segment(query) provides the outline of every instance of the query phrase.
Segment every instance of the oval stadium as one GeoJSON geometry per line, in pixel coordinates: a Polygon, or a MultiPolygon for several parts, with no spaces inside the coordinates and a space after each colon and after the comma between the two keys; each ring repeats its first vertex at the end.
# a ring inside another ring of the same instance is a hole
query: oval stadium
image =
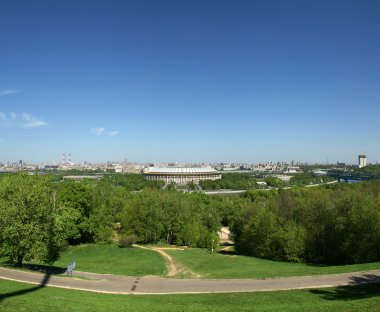
{"type": "Polygon", "coordinates": [[[173,182],[177,184],[182,185],[192,182],[199,185],[199,181],[204,180],[216,180],[221,179],[221,173],[213,168],[209,167],[149,167],[144,169],[143,173],[146,180],[163,180],[167,185],[173,182]]]}

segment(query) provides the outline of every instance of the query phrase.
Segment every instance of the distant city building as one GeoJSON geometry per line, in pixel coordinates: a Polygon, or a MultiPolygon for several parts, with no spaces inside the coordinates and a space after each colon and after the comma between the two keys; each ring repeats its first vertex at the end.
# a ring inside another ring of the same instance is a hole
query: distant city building
{"type": "Polygon", "coordinates": [[[129,163],[126,159],[122,164],[122,172],[125,173],[135,173],[133,174],[141,173],[143,166],[135,164],[129,163]]]}
{"type": "Polygon", "coordinates": [[[319,169],[315,170],[313,172],[314,175],[321,176],[326,176],[327,174],[327,172],[319,169]]]}
{"type": "Polygon", "coordinates": [[[47,164],[49,165],[45,165],[44,168],[44,169],[49,170],[55,170],[59,169],[59,165],[51,164],[47,164]]]}
{"type": "Polygon", "coordinates": [[[150,180],[162,180],[166,182],[164,183],[169,183],[173,182],[177,184],[183,185],[192,182],[199,185],[199,181],[204,180],[216,180],[221,179],[221,173],[214,169],[210,167],[149,167],[145,168],[143,172],[145,179],[150,180]]]}
{"type": "Polygon", "coordinates": [[[362,155],[364,154],[358,156],[358,162],[359,168],[363,168],[363,167],[367,166],[367,162],[366,155],[362,155]]]}
{"type": "Polygon", "coordinates": [[[275,177],[281,180],[281,181],[286,182],[290,181],[293,176],[289,175],[282,175],[278,174],[273,176],[275,177]]]}
{"type": "Polygon", "coordinates": [[[299,166],[288,166],[286,172],[287,173],[301,173],[302,171],[299,166]]]}
{"type": "Polygon", "coordinates": [[[115,171],[115,173],[123,173],[123,166],[119,164],[113,164],[113,167],[115,171]]]}
{"type": "Polygon", "coordinates": [[[268,184],[264,181],[257,181],[256,184],[260,186],[265,186],[268,184]]]}

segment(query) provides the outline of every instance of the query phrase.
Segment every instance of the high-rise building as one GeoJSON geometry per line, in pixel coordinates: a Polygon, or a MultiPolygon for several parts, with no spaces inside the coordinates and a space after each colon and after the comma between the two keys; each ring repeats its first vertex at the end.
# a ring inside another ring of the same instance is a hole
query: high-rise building
{"type": "Polygon", "coordinates": [[[361,154],[361,155],[358,156],[358,162],[359,168],[362,168],[366,166],[367,164],[367,162],[366,155],[361,154]]]}

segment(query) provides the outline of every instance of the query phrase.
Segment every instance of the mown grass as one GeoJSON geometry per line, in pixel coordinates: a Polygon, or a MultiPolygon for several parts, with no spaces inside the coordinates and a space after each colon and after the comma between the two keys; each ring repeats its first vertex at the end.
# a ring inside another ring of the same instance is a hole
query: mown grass
{"type": "Polygon", "coordinates": [[[70,246],[66,251],[62,253],[61,258],[53,265],[56,266],[65,268],[71,261],[76,260],[76,270],[97,273],[105,273],[136,276],[155,275],[161,276],[166,274],[166,265],[164,260],[160,255],[153,251],[143,249],[134,247],[130,248],[120,248],[114,244],[107,245],[85,244],[84,245],[70,246]]]}
{"type": "Polygon", "coordinates": [[[229,254],[211,253],[205,249],[186,249],[184,250],[165,250],[175,261],[183,265],[203,278],[259,278],[257,279],[266,278],[284,277],[344,273],[380,269],[380,262],[373,263],[335,266],[325,266],[302,263],[293,263],[267,260],[253,257],[229,254]]]}
{"type": "MultiPolygon", "coordinates": [[[[135,276],[144,276],[148,275],[165,276],[167,273],[166,262],[157,252],[135,247],[129,248],[120,248],[114,244],[105,245],[91,244],[82,244],[84,245],[70,246],[61,254],[61,258],[51,266],[41,264],[34,261],[24,263],[22,269],[42,271],[44,272],[48,271],[52,274],[60,274],[64,273],[68,264],[75,260],[76,262],[76,271],[80,271],[97,273],[112,274],[135,276]]],[[[0,258],[0,265],[9,266],[5,258],[0,258]]]]}
{"type": "MultiPolygon", "coordinates": [[[[380,262],[363,264],[334,266],[326,266],[301,263],[293,263],[267,260],[258,258],[229,254],[211,253],[205,249],[188,248],[184,250],[165,250],[176,262],[203,278],[213,278],[217,279],[228,278],[267,278],[332,274],[380,269],[380,262]]],[[[148,275],[165,276],[167,273],[165,260],[156,252],[136,247],[128,248],[120,248],[114,244],[108,245],[84,244],[86,245],[71,246],[62,254],[60,259],[51,268],[53,273],[63,273],[66,267],[72,260],[76,260],[76,270],[79,271],[136,276],[144,276],[148,275]]],[[[40,265],[33,268],[29,266],[26,268],[41,269],[40,265]]]]}
{"type": "Polygon", "coordinates": [[[81,311],[132,311],[136,312],[143,311],[163,311],[167,312],[190,311],[222,311],[314,311],[380,311],[380,284],[333,288],[314,290],[302,290],[267,292],[222,294],[186,295],[160,295],[151,296],[113,295],[38,286],[3,280],[0,280],[0,311],[68,311],[72,312],[81,311]]]}

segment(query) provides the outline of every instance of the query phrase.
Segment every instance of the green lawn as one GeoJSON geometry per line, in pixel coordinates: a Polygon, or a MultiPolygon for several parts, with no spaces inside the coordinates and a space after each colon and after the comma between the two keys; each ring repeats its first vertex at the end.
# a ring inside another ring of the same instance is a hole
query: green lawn
{"type": "MultiPolygon", "coordinates": [[[[163,276],[167,275],[166,262],[157,252],[135,247],[129,248],[120,248],[114,244],[105,245],[89,244],[82,244],[84,245],[70,246],[61,254],[61,258],[51,266],[44,265],[33,261],[24,263],[24,269],[43,271],[48,270],[53,274],[60,274],[64,273],[68,264],[75,260],[76,262],[76,270],[80,271],[97,273],[112,274],[135,276],[143,276],[150,275],[163,276]]],[[[5,258],[0,258],[0,265],[5,266],[9,266],[5,258]]]]}
{"type": "Polygon", "coordinates": [[[132,311],[136,312],[143,311],[163,311],[167,312],[192,311],[277,311],[380,311],[380,284],[350,287],[343,287],[313,290],[303,290],[268,292],[223,294],[187,295],[157,295],[153,296],[127,295],[112,295],[45,287],[41,288],[37,286],[3,280],[0,280],[0,311],[65,311],[69,312],[84,311],[132,311]]]}
{"type": "Polygon", "coordinates": [[[228,255],[216,253],[212,254],[205,249],[188,249],[184,250],[165,250],[177,262],[182,264],[195,273],[199,274],[203,278],[265,278],[312,275],[329,274],[351,272],[380,269],[380,262],[375,263],[335,266],[321,266],[302,263],[294,263],[274,261],[251,257],[236,255],[228,255]]]}
{"type": "MultiPolygon", "coordinates": [[[[274,261],[237,255],[229,255],[216,253],[211,254],[205,249],[190,249],[181,250],[165,250],[177,263],[189,269],[203,278],[265,278],[312,275],[329,274],[362,271],[380,269],[380,262],[374,263],[352,265],[332,266],[323,266],[301,263],[293,263],[274,261]]],[[[64,268],[74,259],[77,264],[75,270],[98,273],[106,273],[135,276],[142,276],[151,275],[164,276],[167,274],[165,260],[157,252],[139,248],[120,248],[114,244],[108,245],[85,244],[87,245],[71,246],[62,254],[61,259],[54,264],[54,267],[64,268]]]]}
{"type": "Polygon", "coordinates": [[[166,275],[166,265],[164,259],[156,252],[135,247],[131,248],[120,248],[113,244],[107,245],[85,244],[86,245],[71,246],[62,254],[60,259],[53,265],[56,266],[65,268],[72,260],[76,260],[76,270],[98,273],[110,273],[115,274],[136,276],[155,275],[166,275]]]}

